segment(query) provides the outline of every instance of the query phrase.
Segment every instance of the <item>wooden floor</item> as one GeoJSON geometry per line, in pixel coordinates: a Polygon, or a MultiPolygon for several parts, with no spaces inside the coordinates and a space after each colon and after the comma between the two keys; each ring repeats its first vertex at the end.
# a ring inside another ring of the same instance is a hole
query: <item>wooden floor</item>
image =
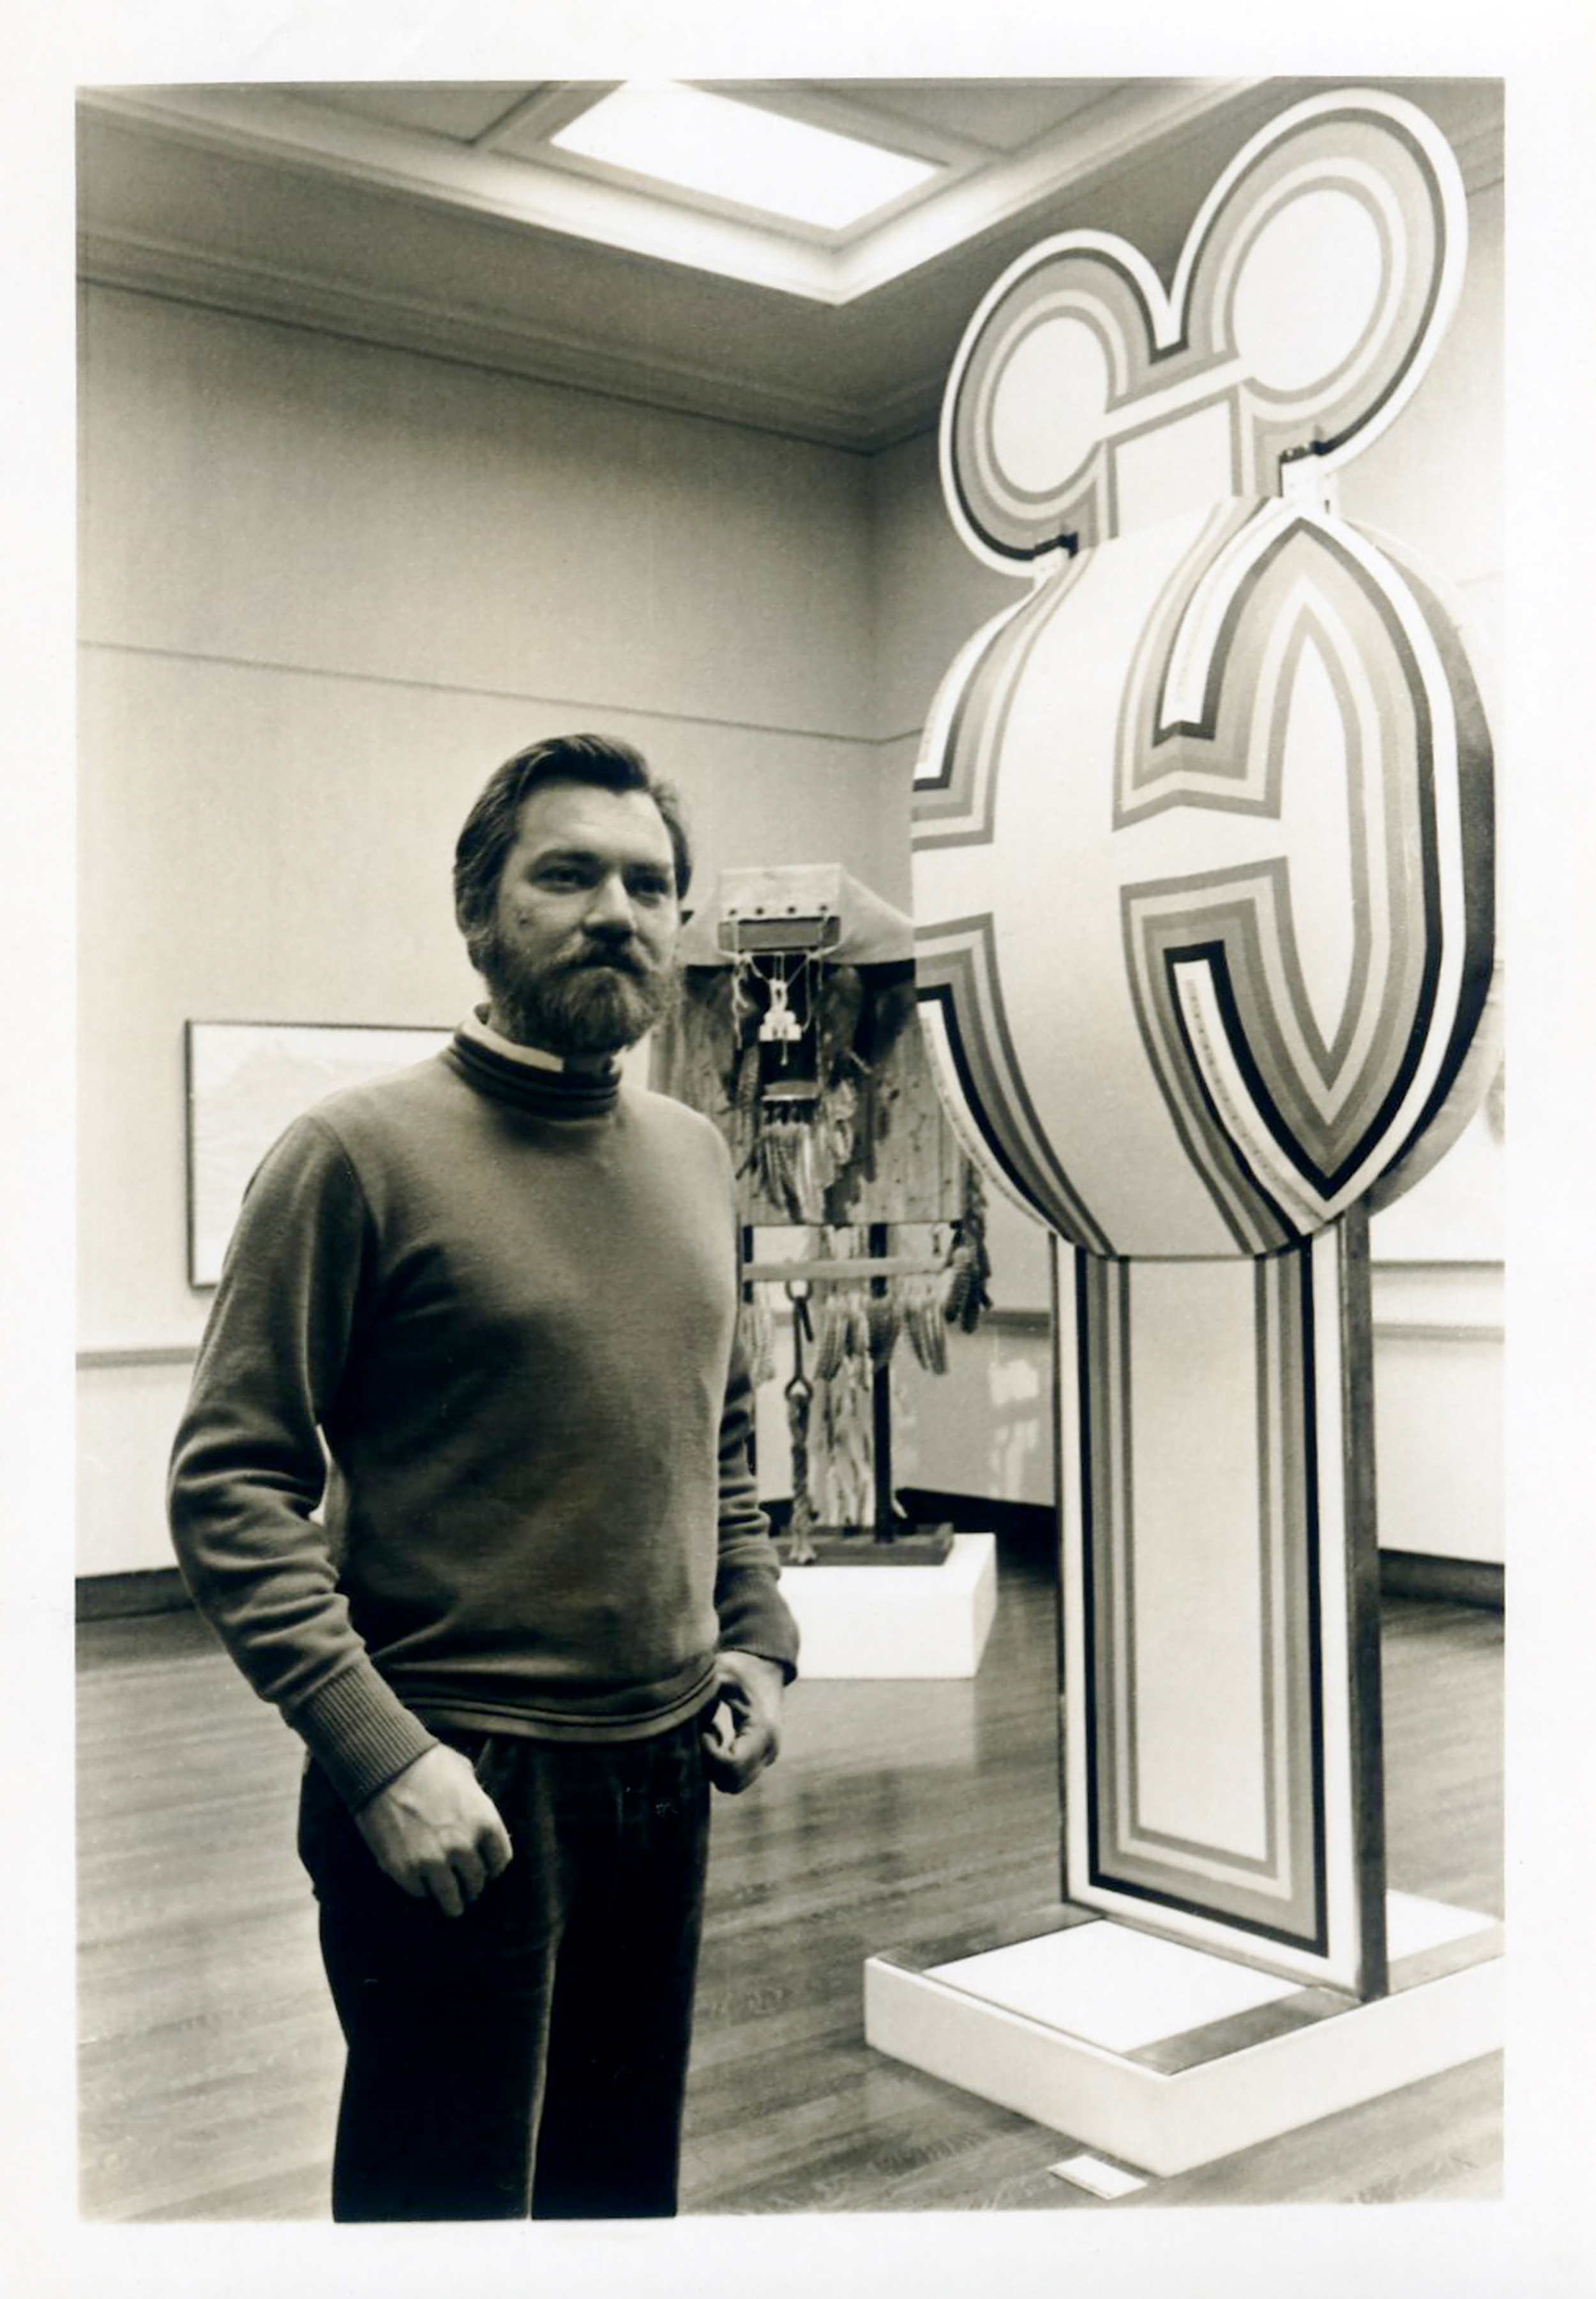
{"type": "MultiPolygon", "coordinates": [[[[861,2037],[861,1970],[868,1955],[1021,1915],[1057,1898],[1052,1590],[1047,1561],[1022,1549],[1001,1556],[999,1611],[979,1678],[964,1683],[800,1683],[790,1696],[783,1762],[744,1799],[719,1799],[686,2133],[682,2208],[691,2213],[1141,2209],[1171,2204],[1486,2198],[1500,2193],[1500,2061],[1482,2061],[1104,2207],[1051,2177],[1068,2139],[875,2054],[861,2037]]],[[[341,2049],[320,1972],[309,1896],[291,1849],[298,1746],[246,1690],[191,1615],[87,1623],[79,1633],[79,1889],[81,2212],[109,2221],[321,2219],[341,2049]]],[[[1389,1872],[1392,1887],[1501,1914],[1501,1618],[1478,1608],[1388,1599],[1384,1639],[1389,1872]]]]}

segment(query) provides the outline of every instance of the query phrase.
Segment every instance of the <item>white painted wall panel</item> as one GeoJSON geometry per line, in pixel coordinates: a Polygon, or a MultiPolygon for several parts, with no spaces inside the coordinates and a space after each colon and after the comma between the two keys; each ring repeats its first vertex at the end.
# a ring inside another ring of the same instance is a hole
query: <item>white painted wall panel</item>
{"type": "MultiPolygon", "coordinates": [[[[870,635],[865,469],[857,457],[148,298],[89,289],[83,299],[79,807],[79,1348],[165,1350],[196,1341],[208,1302],[187,1288],[182,1029],[186,1018],[453,1023],[477,991],[453,924],[449,867],[460,821],[492,766],[526,741],[593,726],[636,740],[681,785],[695,826],[702,883],[722,866],[840,859],[869,884],[905,875],[865,729],[870,635]]],[[[83,1371],[80,1571],[101,1573],[164,1565],[163,1466],[187,1374],[148,1365],[83,1371]]]]}

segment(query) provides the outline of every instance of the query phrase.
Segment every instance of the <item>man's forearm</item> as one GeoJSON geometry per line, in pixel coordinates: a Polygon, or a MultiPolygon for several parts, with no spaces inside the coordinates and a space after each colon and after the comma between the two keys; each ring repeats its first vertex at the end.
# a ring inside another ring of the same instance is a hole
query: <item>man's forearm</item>
{"type": "Polygon", "coordinates": [[[314,1520],[326,1474],[319,1426],[324,1399],[335,1392],[350,1341],[365,1209],[337,1141],[313,1119],[290,1129],[252,1182],[212,1313],[171,1460],[168,1505],[173,1545],[192,1595],[254,1688],[300,1730],[350,1804],[358,1804],[435,1742],[378,1675],[350,1620],[323,1527],[314,1520]]]}

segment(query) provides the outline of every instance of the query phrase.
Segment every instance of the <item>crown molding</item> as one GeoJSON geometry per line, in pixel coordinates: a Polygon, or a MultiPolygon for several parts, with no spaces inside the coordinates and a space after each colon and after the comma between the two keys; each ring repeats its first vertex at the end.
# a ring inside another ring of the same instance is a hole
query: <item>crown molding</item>
{"type": "Polygon", "coordinates": [[[654,352],[633,355],[608,342],[569,330],[496,322],[437,298],[414,299],[383,294],[278,267],[235,263],[181,243],[90,229],[79,237],[79,278],[85,285],[154,296],[240,318],[304,328],[359,344],[396,349],[551,385],[578,389],[677,412],[729,421],[821,444],[865,452],[877,444],[870,411],[846,402],[776,387],[712,364],[667,361],[654,352]]]}
{"type": "Polygon", "coordinates": [[[1459,165],[1466,192],[1472,195],[1493,188],[1504,181],[1504,148],[1500,122],[1488,120],[1465,130],[1454,130],[1448,138],[1459,165]]]}

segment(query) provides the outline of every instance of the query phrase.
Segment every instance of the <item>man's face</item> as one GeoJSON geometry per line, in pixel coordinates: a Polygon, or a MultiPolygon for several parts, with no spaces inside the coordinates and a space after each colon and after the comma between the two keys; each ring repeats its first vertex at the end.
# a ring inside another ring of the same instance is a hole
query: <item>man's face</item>
{"type": "Polygon", "coordinates": [[[517,837],[500,871],[492,926],[479,964],[490,992],[489,1023],[503,1035],[562,1056],[611,1055],[641,1038],[674,1004],[679,980],[674,955],[680,925],[670,835],[653,800],[643,791],[617,791],[562,780],[537,785],[521,805],[517,837]]]}

